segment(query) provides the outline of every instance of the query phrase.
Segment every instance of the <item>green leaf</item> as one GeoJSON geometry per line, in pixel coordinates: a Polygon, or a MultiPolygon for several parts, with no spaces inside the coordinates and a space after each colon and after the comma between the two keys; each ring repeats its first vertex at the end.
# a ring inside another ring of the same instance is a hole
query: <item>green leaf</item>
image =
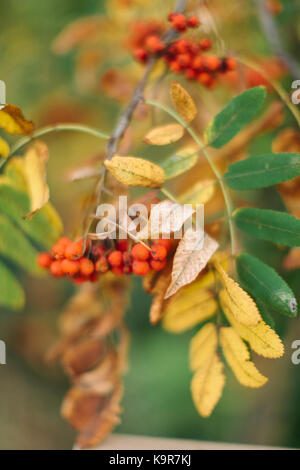
{"type": "Polygon", "coordinates": [[[6,216],[0,214],[0,254],[4,257],[10,260],[32,274],[38,275],[43,273],[42,269],[37,266],[37,252],[17,226],[12,223],[6,216]]]}
{"type": "Polygon", "coordinates": [[[242,208],[237,210],[233,213],[233,217],[238,228],[247,233],[257,238],[270,241],[287,246],[300,246],[300,220],[293,216],[285,212],[270,210],[250,208],[242,208]]]}
{"type": "Polygon", "coordinates": [[[174,154],[169,157],[163,162],[160,165],[163,169],[165,173],[166,179],[170,179],[175,177],[185,172],[193,167],[197,162],[199,149],[198,151],[193,147],[189,147],[185,147],[180,149],[174,154]]]}
{"type": "Polygon", "coordinates": [[[0,305],[6,307],[14,309],[18,309],[23,307],[25,301],[25,297],[24,292],[21,286],[18,281],[10,270],[0,260],[0,277],[1,281],[0,298],[0,305]]]}
{"type": "Polygon", "coordinates": [[[295,153],[280,153],[276,154],[270,154],[248,158],[230,165],[224,177],[229,186],[233,189],[238,190],[247,190],[263,188],[277,184],[291,179],[299,175],[300,175],[300,155],[295,153]]]}
{"type": "Polygon", "coordinates": [[[54,244],[62,233],[62,223],[57,213],[51,204],[46,204],[33,218],[24,220],[23,216],[29,212],[30,204],[27,194],[8,183],[0,181],[0,212],[6,215],[10,218],[34,241],[41,246],[47,248],[54,244]]]}
{"type": "Polygon", "coordinates": [[[297,314],[297,301],[291,289],[275,270],[264,263],[257,258],[246,253],[242,253],[237,258],[237,270],[240,280],[245,288],[254,298],[260,300],[269,308],[290,317],[295,317],[297,314]]]}
{"type": "Polygon", "coordinates": [[[270,313],[269,312],[266,306],[261,302],[256,300],[256,304],[258,308],[262,318],[266,324],[268,324],[271,328],[275,330],[275,323],[274,319],[270,313]]]}
{"type": "Polygon", "coordinates": [[[214,117],[205,130],[205,140],[207,144],[215,148],[220,148],[226,144],[246,126],[250,122],[257,112],[264,100],[266,95],[266,89],[262,86],[252,88],[238,95],[230,101],[222,111],[214,117]]]}

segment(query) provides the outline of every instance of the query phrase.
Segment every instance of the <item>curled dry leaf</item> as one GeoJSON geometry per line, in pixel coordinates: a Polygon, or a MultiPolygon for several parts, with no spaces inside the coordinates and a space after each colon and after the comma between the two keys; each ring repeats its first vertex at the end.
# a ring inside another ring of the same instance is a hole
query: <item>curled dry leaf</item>
{"type": "Polygon", "coordinates": [[[21,110],[16,106],[11,104],[7,104],[4,108],[0,110],[0,128],[4,129],[7,132],[11,134],[30,134],[34,131],[34,126],[32,122],[25,119],[23,115],[21,110]]]}
{"type": "Polygon", "coordinates": [[[203,364],[198,368],[193,377],[191,384],[191,392],[194,403],[197,410],[202,417],[209,417],[214,408],[220,399],[225,382],[225,376],[223,372],[224,365],[220,360],[217,354],[213,352],[213,355],[203,364]]]}
{"type": "Polygon", "coordinates": [[[171,83],[171,97],[174,105],[177,111],[182,118],[188,123],[194,119],[197,114],[197,108],[192,98],[188,92],[182,87],[180,83],[175,81],[171,83]]]}
{"type": "Polygon", "coordinates": [[[152,289],[152,293],[155,294],[150,310],[150,324],[157,324],[164,316],[166,311],[165,307],[166,307],[168,301],[164,299],[165,294],[171,279],[171,263],[170,260],[164,270],[158,273],[159,274],[154,285],[152,289]]]}
{"type": "Polygon", "coordinates": [[[173,261],[172,280],[164,298],[168,298],[176,292],[183,286],[195,280],[198,275],[206,265],[219,246],[217,242],[206,234],[201,230],[195,230],[191,227],[186,230],[182,239],[179,244],[173,261]]]}
{"type": "Polygon", "coordinates": [[[109,170],[118,181],[128,186],[138,186],[156,188],[160,187],[163,183],[165,179],[164,171],[157,165],[147,160],[140,158],[128,156],[115,156],[110,160],[106,160],[104,163],[105,167],[109,170]]]}
{"type": "Polygon", "coordinates": [[[99,339],[91,338],[87,338],[79,342],[70,346],[63,355],[61,359],[62,364],[66,371],[70,375],[78,375],[95,366],[100,359],[103,353],[103,349],[104,345],[99,339]]]}
{"type": "Polygon", "coordinates": [[[49,156],[48,148],[43,142],[37,141],[26,153],[24,159],[24,171],[29,193],[30,197],[30,213],[25,216],[27,218],[32,216],[40,210],[49,200],[49,188],[46,181],[46,166],[49,156]]]}
{"type": "Polygon", "coordinates": [[[229,306],[232,313],[237,321],[245,325],[256,325],[261,319],[261,317],[257,307],[253,299],[232,279],[228,275],[220,264],[216,261],[215,266],[223,286],[226,290],[228,297],[230,301],[229,306]]]}
{"type": "Polygon", "coordinates": [[[175,142],[182,138],[184,133],[184,128],[180,124],[174,123],[175,124],[170,124],[162,126],[156,127],[149,131],[143,139],[145,143],[152,145],[159,145],[157,146],[167,145],[175,142]]]}
{"type": "Polygon", "coordinates": [[[181,333],[212,317],[216,313],[218,306],[214,296],[213,292],[206,289],[199,289],[197,281],[189,286],[185,287],[173,296],[168,302],[163,320],[163,325],[166,330],[175,333],[181,333]]]}
{"type": "Polygon", "coordinates": [[[10,148],[7,142],[1,137],[0,138],[0,157],[5,158],[7,158],[10,152],[10,148]]]}
{"type": "Polygon", "coordinates": [[[162,235],[162,238],[168,237],[172,233],[179,232],[186,221],[190,220],[194,212],[193,208],[187,205],[183,205],[169,200],[165,200],[152,206],[148,222],[142,230],[138,234],[138,239],[149,239],[147,238],[155,239],[162,235]]]}
{"type": "Polygon", "coordinates": [[[216,325],[212,323],[206,323],[192,339],[190,343],[189,358],[190,367],[192,371],[195,371],[201,366],[208,362],[215,352],[216,352],[218,343],[218,335],[216,325]]]}
{"type": "Polygon", "coordinates": [[[220,341],[225,358],[235,375],[238,381],[246,387],[257,388],[262,386],[269,380],[261,374],[250,359],[250,353],[244,342],[232,327],[222,327],[220,330],[220,341]]]}
{"type": "Polygon", "coordinates": [[[262,320],[257,324],[252,326],[247,326],[240,323],[236,320],[230,309],[231,301],[226,290],[225,289],[220,292],[220,300],[222,308],[229,322],[239,335],[250,344],[251,348],[258,354],[264,357],[271,358],[277,358],[282,356],[284,352],[284,347],[281,340],[274,330],[272,329],[262,320]]]}

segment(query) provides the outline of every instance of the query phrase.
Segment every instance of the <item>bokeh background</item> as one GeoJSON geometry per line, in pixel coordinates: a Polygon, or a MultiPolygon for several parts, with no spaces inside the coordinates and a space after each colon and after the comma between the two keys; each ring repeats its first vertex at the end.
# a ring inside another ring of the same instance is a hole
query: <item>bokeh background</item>
{"type": "MultiPolygon", "coordinates": [[[[257,390],[246,389],[240,386],[229,371],[223,398],[209,420],[199,417],[192,403],[189,389],[188,350],[189,340],[194,332],[173,336],[160,328],[149,326],[148,313],[151,299],[141,290],[140,281],[136,279],[126,317],[132,335],[129,368],[125,381],[124,411],[122,423],[116,432],[145,435],[295,447],[300,447],[300,403],[300,367],[291,363],[291,344],[294,339],[300,339],[299,319],[282,323],[276,318],[277,330],[285,337],[286,355],[277,361],[259,359],[258,366],[270,379],[264,388],[257,390]]],[[[0,77],[7,84],[7,101],[21,107],[25,115],[36,123],[36,127],[50,123],[68,121],[91,124],[109,132],[112,128],[119,111],[119,104],[102,93],[88,92],[80,87],[74,78],[75,52],[62,56],[55,55],[51,48],[53,40],[66,24],[84,16],[105,13],[105,3],[98,0],[46,0],[42,2],[35,0],[1,2],[0,11],[1,19],[0,52],[1,56],[0,77]]],[[[7,343],[7,365],[0,365],[0,449],[71,449],[75,434],[59,415],[60,404],[69,384],[60,370],[44,363],[44,353],[56,338],[56,322],[60,311],[74,290],[67,282],[58,283],[50,279],[36,280],[21,274],[27,293],[26,309],[18,314],[4,309],[0,311],[0,338],[7,343]]],[[[80,211],[79,200],[87,187],[66,181],[66,175],[81,162],[103,152],[95,138],[69,133],[46,137],[52,154],[49,164],[49,180],[52,201],[58,210],[69,233],[76,228],[80,211]]],[[[269,47],[261,32],[255,9],[245,0],[227,0],[225,16],[216,19],[220,24],[224,23],[222,32],[232,48],[245,54],[249,51],[268,56],[269,47]]],[[[283,13],[277,18],[284,43],[294,55],[299,58],[300,29],[300,6],[298,0],[285,0],[283,13]]],[[[282,256],[280,250],[265,243],[252,242],[252,251],[279,267],[282,256]]],[[[274,135],[270,133],[260,138],[249,152],[268,148],[274,135]]],[[[263,196],[264,205],[278,200],[275,193],[266,191],[263,196]]],[[[225,103],[228,97],[228,91],[215,91],[213,96],[225,103]]],[[[294,273],[291,280],[299,291],[300,273],[294,273]]],[[[160,11],[153,1],[153,16],[159,17],[160,11]]],[[[291,79],[286,77],[283,85],[289,90],[291,79]]],[[[170,10],[174,2],[167,0],[165,8],[170,10]]]]}

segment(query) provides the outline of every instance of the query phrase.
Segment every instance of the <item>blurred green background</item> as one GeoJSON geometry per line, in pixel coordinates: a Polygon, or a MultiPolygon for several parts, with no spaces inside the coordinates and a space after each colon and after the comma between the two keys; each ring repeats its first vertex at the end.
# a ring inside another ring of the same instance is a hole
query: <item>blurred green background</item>
{"type": "MultiPolygon", "coordinates": [[[[135,281],[131,302],[127,315],[127,322],[132,334],[129,371],[125,379],[125,389],[123,422],[116,432],[157,436],[295,447],[300,447],[300,405],[297,400],[300,393],[300,367],[291,363],[292,341],[300,337],[299,320],[290,320],[284,325],[276,318],[279,331],[285,334],[286,356],[275,361],[255,358],[258,368],[271,379],[263,389],[256,390],[246,389],[239,385],[229,370],[224,395],[210,419],[204,419],[198,416],[192,402],[189,389],[191,375],[188,369],[188,344],[193,332],[181,335],[172,335],[148,324],[148,312],[151,299],[142,291],[139,281],[135,281]]],[[[78,121],[97,126],[108,132],[111,128],[118,109],[100,94],[96,97],[78,91],[74,83],[74,55],[58,57],[51,52],[51,42],[64,26],[75,19],[103,11],[101,2],[94,0],[77,1],[73,0],[25,0],[12,0],[0,3],[1,21],[0,51],[1,55],[0,79],[5,81],[7,86],[7,101],[21,107],[26,117],[34,120],[37,126],[56,121],[78,121]]],[[[75,434],[60,417],[58,408],[69,385],[61,372],[46,365],[40,355],[55,339],[55,325],[59,312],[73,290],[67,283],[56,284],[53,280],[35,280],[24,277],[27,295],[27,310],[18,314],[1,310],[0,323],[0,336],[7,344],[7,365],[0,366],[0,449],[71,449],[75,434]]],[[[97,140],[81,135],[66,134],[47,137],[50,148],[49,179],[53,201],[62,216],[68,231],[74,228],[78,214],[77,197],[85,188],[65,181],[65,174],[81,161],[102,151],[97,140]]],[[[279,265],[282,254],[268,244],[256,243],[252,251],[279,265]]],[[[249,24],[252,34],[246,41],[262,52],[266,47],[257,31],[258,25],[253,17],[249,24]]],[[[285,2],[287,9],[282,18],[284,28],[295,15],[296,1],[285,2]]],[[[300,275],[296,273],[293,280],[299,287],[300,275]]],[[[274,197],[274,193],[266,193],[264,201],[274,197]]],[[[260,146],[270,145],[268,141],[261,141],[260,146]]]]}

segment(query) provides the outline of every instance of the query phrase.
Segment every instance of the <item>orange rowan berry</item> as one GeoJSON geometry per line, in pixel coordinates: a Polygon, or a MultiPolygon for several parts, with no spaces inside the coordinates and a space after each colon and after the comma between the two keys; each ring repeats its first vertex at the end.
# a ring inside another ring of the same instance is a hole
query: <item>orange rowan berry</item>
{"type": "Polygon", "coordinates": [[[49,268],[53,260],[49,253],[43,252],[38,255],[38,265],[41,267],[45,268],[49,268]]]}
{"type": "Polygon", "coordinates": [[[71,243],[71,240],[67,237],[63,237],[59,239],[58,243],[63,245],[66,246],[70,243],[71,243]]]}
{"type": "Polygon", "coordinates": [[[52,247],[51,251],[51,255],[56,259],[63,259],[65,255],[66,246],[62,243],[58,242],[52,247]]]}
{"type": "Polygon", "coordinates": [[[88,278],[90,282],[94,282],[98,281],[99,277],[98,273],[94,272],[88,277],[90,278],[88,278]]]}
{"type": "Polygon", "coordinates": [[[112,268],[112,272],[116,275],[121,275],[123,274],[123,270],[122,266],[115,266],[112,268]]]}
{"type": "Polygon", "coordinates": [[[79,262],[80,266],[80,273],[84,276],[90,276],[94,271],[94,266],[93,262],[89,259],[85,257],[83,258],[81,258],[79,262]]]}
{"type": "Polygon", "coordinates": [[[207,85],[210,81],[211,79],[211,75],[207,72],[203,72],[205,71],[201,72],[200,72],[197,77],[197,81],[203,85],[207,85]]]}
{"type": "Polygon", "coordinates": [[[160,245],[156,245],[152,247],[151,254],[152,259],[159,261],[163,261],[166,258],[167,254],[167,250],[164,246],[160,245]]]}
{"type": "Polygon", "coordinates": [[[131,266],[132,262],[132,257],[131,253],[127,251],[128,252],[123,252],[123,264],[126,266],[131,266]]]}
{"type": "Polygon", "coordinates": [[[133,52],[134,57],[139,61],[144,63],[145,62],[147,61],[148,57],[147,51],[143,48],[139,47],[134,49],[133,52]]]}
{"type": "Polygon", "coordinates": [[[125,265],[123,268],[123,274],[131,274],[132,272],[132,266],[130,265],[125,265]]]}
{"type": "Polygon", "coordinates": [[[209,56],[204,58],[204,66],[209,70],[214,72],[215,71],[219,69],[221,65],[221,63],[220,59],[215,56],[209,56]]]}
{"type": "Polygon", "coordinates": [[[181,65],[175,60],[172,60],[170,63],[170,70],[174,72],[175,73],[177,73],[181,71],[182,69],[181,65]]]}
{"type": "Polygon", "coordinates": [[[160,38],[156,35],[150,35],[152,36],[148,36],[145,42],[145,45],[148,50],[152,53],[156,53],[161,52],[164,48],[165,47],[163,43],[161,42],[160,38]]]}
{"type": "Polygon", "coordinates": [[[166,266],[167,260],[165,259],[161,261],[152,259],[151,261],[150,259],[150,267],[155,271],[161,271],[166,266]]]}
{"type": "Polygon", "coordinates": [[[50,270],[51,274],[55,277],[63,277],[64,273],[63,273],[61,265],[61,261],[60,260],[56,260],[52,262],[50,266],[50,270]]]}
{"type": "Polygon", "coordinates": [[[61,261],[61,268],[63,273],[68,275],[73,276],[78,273],[78,272],[80,268],[79,262],[77,260],[73,260],[65,259],[61,261]]]}
{"type": "Polygon", "coordinates": [[[197,70],[201,70],[203,68],[204,64],[204,58],[201,56],[199,55],[195,57],[192,63],[192,65],[193,69],[197,70]]]}
{"type": "Polygon", "coordinates": [[[111,266],[116,267],[121,266],[123,262],[122,252],[117,250],[116,250],[109,254],[108,258],[108,262],[109,262],[111,266]]]}
{"type": "Polygon", "coordinates": [[[230,71],[232,71],[236,70],[237,66],[237,64],[236,59],[232,58],[227,58],[226,61],[226,69],[230,71]]]}
{"type": "Polygon", "coordinates": [[[72,278],[74,282],[74,283],[79,284],[81,284],[87,281],[89,279],[85,276],[79,275],[77,276],[73,278],[72,278]]]}
{"type": "Polygon", "coordinates": [[[207,50],[211,48],[212,47],[212,43],[210,39],[208,38],[202,38],[199,43],[199,45],[202,51],[203,50],[207,50]]]}
{"type": "Polygon", "coordinates": [[[65,257],[69,259],[75,259],[81,257],[83,253],[82,252],[82,247],[80,243],[76,242],[71,242],[65,249],[65,257]]]}
{"type": "Polygon", "coordinates": [[[176,14],[175,12],[170,12],[168,16],[168,20],[171,22],[176,14]]]}
{"type": "Polygon", "coordinates": [[[188,68],[185,73],[185,76],[186,78],[191,80],[196,78],[197,76],[197,72],[192,68],[188,68]]]}
{"type": "Polygon", "coordinates": [[[143,261],[135,260],[132,265],[132,270],[136,275],[143,276],[149,273],[150,271],[150,266],[148,262],[147,261],[143,261]]]}
{"type": "Polygon", "coordinates": [[[184,53],[186,54],[179,54],[176,59],[177,62],[183,67],[187,67],[191,62],[191,58],[190,54],[184,53]]]}
{"type": "Polygon", "coordinates": [[[187,21],[187,25],[192,28],[194,28],[198,27],[200,23],[198,17],[194,15],[195,16],[191,16],[187,21]]]}
{"type": "Polygon", "coordinates": [[[172,23],[173,28],[177,30],[179,32],[183,32],[186,30],[187,24],[186,17],[182,14],[174,14],[171,21],[172,23]]]}
{"type": "Polygon", "coordinates": [[[167,251],[170,251],[172,247],[172,244],[170,239],[158,239],[156,243],[154,243],[165,247],[167,251]]]}
{"type": "Polygon", "coordinates": [[[181,39],[174,43],[174,47],[175,46],[177,52],[181,54],[188,52],[189,46],[189,42],[185,39],[181,39]]]}
{"type": "Polygon", "coordinates": [[[93,244],[91,252],[92,256],[94,259],[98,259],[100,257],[105,254],[106,248],[100,243],[96,244],[93,244]]]}
{"type": "Polygon", "coordinates": [[[108,262],[106,258],[107,257],[101,256],[95,264],[95,270],[98,272],[104,273],[108,272],[110,268],[108,262]]]}
{"type": "Polygon", "coordinates": [[[116,249],[119,251],[126,252],[128,249],[128,240],[124,240],[126,239],[122,240],[118,240],[116,244],[116,249]]]}
{"type": "Polygon", "coordinates": [[[134,245],[131,251],[131,255],[132,255],[134,259],[142,261],[146,261],[150,256],[150,252],[149,251],[145,246],[140,243],[139,243],[135,245],[134,245]]]}

